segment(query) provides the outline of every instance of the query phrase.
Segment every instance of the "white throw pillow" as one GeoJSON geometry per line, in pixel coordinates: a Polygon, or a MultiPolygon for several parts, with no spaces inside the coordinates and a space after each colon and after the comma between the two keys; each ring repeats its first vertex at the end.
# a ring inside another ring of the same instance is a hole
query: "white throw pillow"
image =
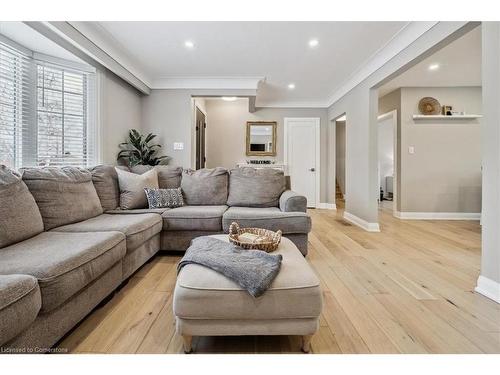
{"type": "Polygon", "coordinates": [[[144,189],[145,188],[159,189],[157,169],[152,169],[143,174],[136,174],[117,168],[115,168],[117,172],[120,191],[120,208],[125,209],[148,208],[148,203],[144,189]]]}

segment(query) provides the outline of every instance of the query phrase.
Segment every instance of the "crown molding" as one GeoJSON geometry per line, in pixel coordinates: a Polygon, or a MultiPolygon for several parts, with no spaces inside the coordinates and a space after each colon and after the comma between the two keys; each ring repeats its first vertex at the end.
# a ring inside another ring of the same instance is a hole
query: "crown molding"
{"type": "Polygon", "coordinates": [[[154,80],[151,85],[151,89],[188,89],[197,90],[201,89],[216,90],[257,90],[260,82],[265,81],[265,77],[249,77],[245,76],[219,77],[206,77],[184,76],[174,76],[170,77],[160,77],[154,80]]]}
{"type": "Polygon", "coordinates": [[[286,101],[274,102],[270,101],[262,104],[257,103],[256,107],[259,108],[315,108],[328,109],[328,103],[324,101],[286,101]]]}
{"type": "Polygon", "coordinates": [[[341,85],[334,90],[327,100],[327,107],[332,105],[376,71],[429,30],[437,24],[437,21],[413,21],[408,23],[382,47],[376,52],[355,72],[341,85]]]}

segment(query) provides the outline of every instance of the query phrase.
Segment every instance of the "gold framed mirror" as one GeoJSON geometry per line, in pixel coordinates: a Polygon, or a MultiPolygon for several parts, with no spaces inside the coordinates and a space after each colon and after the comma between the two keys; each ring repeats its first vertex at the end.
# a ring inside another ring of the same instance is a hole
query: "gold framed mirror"
{"type": "Polygon", "coordinates": [[[273,121],[247,121],[246,138],[246,156],[276,156],[276,136],[277,122],[273,121]]]}

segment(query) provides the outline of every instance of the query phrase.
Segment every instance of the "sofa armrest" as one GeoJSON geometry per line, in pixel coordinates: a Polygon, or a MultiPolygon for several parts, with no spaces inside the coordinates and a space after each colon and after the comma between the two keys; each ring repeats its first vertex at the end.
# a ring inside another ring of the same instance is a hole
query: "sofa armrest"
{"type": "Polygon", "coordinates": [[[291,190],[285,190],[280,197],[279,204],[280,209],[284,212],[306,212],[307,208],[307,201],[306,197],[299,194],[291,190]]]}

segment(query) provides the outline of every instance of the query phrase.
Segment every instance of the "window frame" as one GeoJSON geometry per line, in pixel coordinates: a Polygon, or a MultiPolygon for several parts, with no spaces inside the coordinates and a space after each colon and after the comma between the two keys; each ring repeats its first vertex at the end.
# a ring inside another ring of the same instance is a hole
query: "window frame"
{"type": "MultiPolygon", "coordinates": [[[[98,76],[99,72],[92,66],[32,51],[0,34],[0,42],[16,52],[23,55],[26,60],[28,83],[21,85],[22,89],[26,89],[28,93],[16,94],[14,100],[19,101],[25,95],[28,99],[28,104],[21,107],[22,112],[16,122],[16,129],[20,130],[21,153],[14,155],[14,163],[11,167],[17,169],[23,167],[36,167],[41,166],[39,162],[38,121],[38,65],[50,66],[66,71],[84,75],[85,88],[82,98],[84,105],[82,116],[82,121],[84,129],[84,145],[85,151],[82,157],[86,165],[77,165],[81,167],[88,167],[99,163],[101,154],[99,141],[97,135],[101,133],[98,113],[99,107],[97,101],[99,94],[98,76]],[[17,121],[21,122],[18,127],[17,121]]],[[[61,116],[63,127],[65,113],[63,109],[61,116]]],[[[53,165],[61,166],[66,164],[62,162],[53,165]]],[[[64,86],[61,91],[64,97],[64,86]]]]}

